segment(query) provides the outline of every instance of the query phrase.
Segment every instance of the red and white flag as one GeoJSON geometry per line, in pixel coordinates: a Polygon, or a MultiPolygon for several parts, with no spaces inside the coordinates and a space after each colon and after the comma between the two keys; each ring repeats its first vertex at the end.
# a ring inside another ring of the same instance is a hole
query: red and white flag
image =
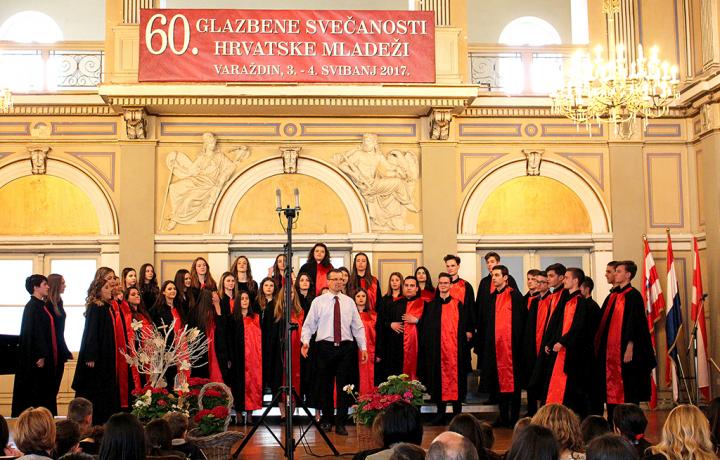
{"type": "MultiPolygon", "coordinates": [[[[665,307],[665,302],[657,272],[655,262],[649,247],[648,241],[644,237],[644,269],[642,273],[642,295],[644,300],[647,320],[653,348],[655,352],[655,334],[654,327],[665,307]]],[[[653,410],[657,405],[657,370],[653,368],[651,385],[652,387],[651,399],[648,406],[653,410]]]]}
{"type": "Polygon", "coordinates": [[[696,326],[697,347],[696,352],[697,362],[696,379],[699,390],[706,400],[710,402],[710,373],[707,349],[707,339],[706,324],[704,310],[704,301],[698,244],[696,238],[693,238],[693,277],[691,313],[692,319],[696,326]]]}

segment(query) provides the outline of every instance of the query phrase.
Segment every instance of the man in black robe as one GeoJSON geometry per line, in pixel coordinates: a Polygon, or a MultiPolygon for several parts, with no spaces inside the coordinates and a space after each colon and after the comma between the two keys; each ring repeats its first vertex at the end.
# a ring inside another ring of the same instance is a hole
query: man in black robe
{"type": "Polygon", "coordinates": [[[31,297],[24,309],[21,325],[20,338],[19,361],[14,383],[12,406],[12,417],[18,417],[21,412],[29,407],[43,406],[49,409],[53,415],[57,415],[57,393],[54,382],[58,360],[58,344],[55,336],[54,317],[45,301],[49,291],[47,279],[44,275],[34,274],[27,278],[25,282],[25,287],[31,297]]]}
{"type": "Polygon", "coordinates": [[[538,356],[542,349],[541,345],[549,310],[549,298],[550,294],[546,271],[539,271],[535,278],[538,286],[537,295],[532,298],[526,323],[525,341],[524,348],[525,355],[524,374],[524,386],[527,390],[527,416],[531,417],[536,413],[540,399],[540,391],[529,385],[538,356]],[[538,320],[541,324],[538,328],[538,320]]]}
{"type": "Polygon", "coordinates": [[[585,333],[586,303],[581,294],[580,285],[584,277],[584,272],[578,268],[568,268],[564,280],[564,287],[567,292],[567,297],[554,311],[544,335],[541,356],[544,380],[543,400],[545,404],[563,404],[577,413],[582,420],[587,413],[587,394],[586,385],[588,378],[587,356],[589,352],[589,340],[585,333]]]}
{"type": "Polygon", "coordinates": [[[473,327],[468,312],[459,301],[450,295],[452,277],[447,273],[440,273],[437,284],[438,294],[432,301],[425,304],[423,314],[418,323],[420,337],[418,363],[418,378],[426,387],[432,402],[437,403],[437,416],[430,422],[436,425],[445,424],[446,405],[449,401],[453,407],[453,414],[460,413],[467,390],[467,371],[466,362],[463,357],[470,345],[473,327]]]}
{"type": "Polygon", "coordinates": [[[498,427],[512,427],[519,417],[521,388],[523,380],[522,375],[524,335],[527,315],[527,310],[521,293],[508,285],[509,272],[506,266],[496,265],[492,271],[492,279],[496,289],[492,295],[489,311],[484,323],[485,331],[484,335],[485,341],[483,346],[484,354],[482,376],[483,382],[490,394],[498,394],[500,414],[494,425],[498,427]]]}
{"type": "Polygon", "coordinates": [[[637,272],[637,265],[631,261],[620,261],[615,268],[615,281],[617,285],[606,301],[599,327],[594,338],[594,348],[596,356],[593,380],[598,383],[595,389],[598,400],[607,403],[608,419],[612,419],[612,413],[615,406],[622,403],[632,403],[637,404],[642,401],[649,401],[651,394],[651,371],[657,364],[652,345],[641,293],[630,284],[637,272]]]}
{"type": "MultiPolygon", "coordinates": [[[[459,271],[461,260],[457,255],[448,254],[443,258],[446,268],[446,272],[452,277],[452,284],[450,290],[450,295],[461,303],[464,309],[466,310],[472,324],[476,324],[476,315],[474,290],[471,283],[459,277],[459,271]]],[[[468,372],[472,369],[471,362],[470,348],[464,349],[463,359],[466,361],[465,366],[468,372]]],[[[476,333],[473,329],[473,335],[476,333]]]]}
{"type": "Polygon", "coordinates": [[[530,309],[530,305],[533,298],[537,295],[538,291],[538,287],[536,277],[541,271],[537,269],[532,269],[526,272],[526,282],[528,290],[523,297],[526,303],[528,310],[530,309]]]}
{"type": "MultiPolygon", "coordinates": [[[[582,283],[580,288],[586,304],[586,313],[585,326],[583,334],[590,339],[588,345],[589,351],[586,357],[588,361],[589,369],[596,367],[594,362],[595,358],[594,350],[592,348],[592,341],[597,331],[602,315],[602,309],[592,297],[592,293],[594,289],[594,282],[591,277],[586,276],[582,283]]],[[[588,387],[589,398],[588,405],[588,415],[604,415],[604,408],[603,403],[596,398],[597,392],[593,391],[594,382],[590,381],[588,387]]],[[[612,270],[614,284],[614,264],[612,270]]]]}
{"type": "Polygon", "coordinates": [[[403,295],[401,299],[394,302],[383,319],[386,324],[386,340],[383,345],[389,351],[386,355],[384,362],[385,366],[385,371],[390,375],[398,375],[402,374],[405,360],[405,315],[409,304],[413,304],[416,302],[423,302],[418,293],[418,284],[417,279],[413,276],[408,276],[403,281],[402,291],[403,295]]]}

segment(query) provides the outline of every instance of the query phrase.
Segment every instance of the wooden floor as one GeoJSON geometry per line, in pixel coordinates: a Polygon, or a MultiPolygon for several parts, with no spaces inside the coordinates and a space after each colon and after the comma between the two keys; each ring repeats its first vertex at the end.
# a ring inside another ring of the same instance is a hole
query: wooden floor
{"type": "MultiPolygon", "coordinates": [[[[254,435],[248,444],[240,454],[238,458],[243,459],[281,459],[285,457],[283,452],[266,428],[260,428],[254,435]]],[[[348,436],[340,436],[330,433],[329,437],[341,454],[341,458],[349,459],[358,451],[375,447],[370,438],[368,428],[362,426],[359,430],[353,425],[348,425],[348,436]]],[[[317,458],[318,456],[333,457],[332,452],[315,429],[311,428],[307,435],[305,443],[297,447],[294,458],[301,459],[317,458]]],[[[659,440],[662,426],[669,411],[665,410],[658,410],[645,412],[649,422],[646,436],[651,443],[655,443],[659,440]]],[[[498,452],[505,452],[509,446],[512,433],[511,429],[495,429],[495,435],[496,441],[493,449],[498,452]]],[[[436,436],[447,429],[443,427],[425,426],[422,447],[427,448],[436,436]]],[[[284,428],[277,424],[277,418],[273,424],[268,425],[279,438],[284,428]]],[[[495,418],[493,414],[478,414],[479,418],[491,421],[495,418]]],[[[232,428],[246,433],[250,429],[241,426],[232,428]]],[[[299,429],[296,428],[296,440],[299,435],[299,429]]]]}

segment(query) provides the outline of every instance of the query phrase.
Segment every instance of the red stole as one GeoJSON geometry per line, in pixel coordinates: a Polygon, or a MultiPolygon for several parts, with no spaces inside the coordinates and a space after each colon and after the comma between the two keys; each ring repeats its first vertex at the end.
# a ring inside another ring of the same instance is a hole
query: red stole
{"type": "Polygon", "coordinates": [[[235,301],[234,299],[229,299],[229,304],[230,314],[232,315],[234,313],[234,309],[235,301]]]}
{"type": "Polygon", "coordinates": [[[245,393],[244,410],[257,410],[262,408],[262,397],[263,393],[262,382],[262,343],[259,316],[257,314],[250,317],[244,317],[244,343],[245,365],[244,373],[245,377],[245,393]]]}
{"type": "MultiPolygon", "coordinates": [[[[403,365],[403,373],[408,375],[411,380],[417,380],[417,374],[418,338],[417,324],[413,324],[406,322],[404,324],[403,349],[404,356],[403,365]]],[[[421,297],[407,302],[405,313],[414,316],[419,319],[422,315],[425,302],[421,297]]]]}
{"type": "Polygon", "coordinates": [[[374,373],[376,345],[376,323],[377,315],[375,311],[366,311],[368,310],[359,313],[364,326],[365,332],[368,360],[363,364],[360,360],[362,352],[358,350],[359,368],[359,394],[362,395],[372,392],[374,385],[374,373]]]}
{"type": "Polygon", "coordinates": [[[45,304],[44,309],[48,316],[50,320],[50,325],[52,345],[52,349],[54,366],[57,367],[58,362],[57,339],[55,325],[54,317],[53,313],[49,309],[51,305],[45,304]]]}
{"type": "Polygon", "coordinates": [[[495,336],[495,349],[499,388],[500,393],[509,393],[513,392],[515,387],[514,382],[512,343],[512,301],[511,292],[514,290],[508,286],[504,291],[496,295],[495,306],[495,322],[494,326],[495,336]]]}
{"type": "MultiPolygon", "coordinates": [[[[298,313],[292,312],[292,321],[298,324],[298,328],[292,331],[291,338],[293,342],[292,355],[292,366],[293,370],[292,377],[293,386],[299,390],[300,386],[300,359],[301,355],[300,351],[302,346],[300,334],[304,320],[304,313],[302,310],[298,313]]],[[[284,379],[285,374],[283,371],[283,383],[284,379]]],[[[284,362],[284,355],[283,353],[283,364],[284,362]]]]}
{"type": "MultiPolygon", "coordinates": [[[[566,347],[563,347],[557,354],[554,365],[548,390],[548,394],[546,400],[546,404],[563,404],[567,380],[567,376],[565,372],[566,347]]],[[[574,295],[565,305],[561,335],[565,335],[569,330],[572,324],[577,307],[578,295],[574,295]]]]}
{"type": "Polygon", "coordinates": [[[376,311],[376,306],[378,283],[377,278],[373,276],[369,287],[367,281],[363,278],[360,279],[360,285],[363,289],[367,291],[367,306],[370,311],[376,311]]]}
{"type": "Polygon", "coordinates": [[[432,300],[435,296],[435,290],[423,289],[422,289],[420,293],[421,298],[425,301],[428,302],[432,301],[432,300]]]}
{"type": "Polygon", "coordinates": [[[115,301],[111,301],[111,316],[114,330],[115,346],[115,351],[116,375],[120,399],[120,407],[125,408],[129,407],[128,365],[123,353],[127,353],[127,340],[126,333],[124,329],[124,319],[119,304],[115,301]]]}
{"type": "Polygon", "coordinates": [[[315,287],[316,291],[315,295],[318,296],[320,295],[323,288],[328,287],[327,274],[332,267],[326,267],[316,262],[316,268],[315,287]]]}
{"type": "Polygon", "coordinates": [[[548,318],[548,314],[550,305],[551,298],[550,294],[543,299],[542,298],[538,300],[538,306],[536,320],[536,355],[540,354],[540,350],[543,336],[545,332],[546,324],[548,318]]]}
{"type": "Polygon", "coordinates": [[[564,291],[564,288],[562,288],[558,290],[553,292],[550,296],[550,306],[549,313],[548,317],[552,317],[552,315],[554,312],[564,291]]]}
{"type": "Polygon", "coordinates": [[[534,299],[539,295],[537,293],[529,296],[528,295],[527,304],[527,309],[530,310],[531,304],[534,299]]]}
{"type": "MultiPolygon", "coordinates": [[[[130,310],[128,305],[129,320],[131,325],[132,324],[133,319],[142,323],[142,329],[138,332],[133,331],[134,336],[132,340],[128,337],[128,346],[133,352],[137,352],[137,348],[142,348],[143,345],[141,341],[143,337],[149,337],[152,335],[153,327],[153,321],[138,312],[135,313],[136,317],[133,317],[133,312],[130,310]]],[[[143,385],[140,373],[135,366],[131,366],[131,370],[133,379],[133,384],[135,389],[140,389],[143,385]]]]}
{"type": "Polygon", "coordinates": [[[458,379],[459,357],[458,329],[459,313],[458,299],[452,297],[448,303],[442,305],[440,324],[440,335],[441,387],[441,401],[455,401],[459,399],[458,379]]]}
{"type": "Polygon", "coordinates": [[[450,293],[451,297],[455,299],[464,304],[465,302],[465,297],[466,289],[465,282],[462,278],[457,278],[459,279],[451,284],[450,293]]]}
{"type": "MultiPolygon", "coordinates": [[[[622,327],[624,314],[625,300],[625,295],[631,288],[630,284],[624,289],[616,294],[615,301],[615,305],[612,316],[609,320],[608,332],[606,348],[606,395],[608,404],[621,404],[625,402],[624,386],[622,375],[622,361],[623,357],[622,348],[622,327]]],[[[607,321],[606,317],[610,309],[611,305],[609,301],[602,319],[600,332],[607,321]]]]}
{"type": "MultiPolygon", "coordinates": [[[[182,334],[184,327],[179,311],[173,307],[171,311],[174,321],[174,326],[175,340],[182,334]]],[[[186,382],[190,375],[190,370],[184,370],[182,371],[178,369],[178,373],[182,373],[184,375],[186,382]]],[[[187,356],[187,347],[185,346],[182,351],[183,351],[184,356],[187,356]]],[[[168,386],[174,385],[174,382],[168,382],[168,386]]]]}
{"type": "Polygon", "coordinates": [[[211,318],[208,323],[206,335],[208,339],[208,357],[209,377],[211,382],[223,382],[223,380],[216,354],[215,335],[216,326],[215,325],[215,319],[211,318]]]}

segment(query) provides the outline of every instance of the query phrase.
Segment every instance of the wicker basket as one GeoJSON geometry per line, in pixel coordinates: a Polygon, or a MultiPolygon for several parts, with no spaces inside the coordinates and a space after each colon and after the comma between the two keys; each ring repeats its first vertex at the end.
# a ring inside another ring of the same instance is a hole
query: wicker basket
{"type": "Polygon", "coordinates": [[[223,392],[227,395],[227,401],[228,415],[224,423],[224,431],[208,436],[196,436],[193,429],[188,435],[188,440],[196,444],[204,453],[209,460],[225,460],[230,459],[232,446],[244,437],[243,433],[235,431],[227,431],[230,421],[230,409],[232,408],[233,398],[231,391],[225,384],[218,382],[210,382],[201,388],[198,398],[198,408],[203,411],[203,399],[206,391],[211,388],[216,388],[223,392]]]}

